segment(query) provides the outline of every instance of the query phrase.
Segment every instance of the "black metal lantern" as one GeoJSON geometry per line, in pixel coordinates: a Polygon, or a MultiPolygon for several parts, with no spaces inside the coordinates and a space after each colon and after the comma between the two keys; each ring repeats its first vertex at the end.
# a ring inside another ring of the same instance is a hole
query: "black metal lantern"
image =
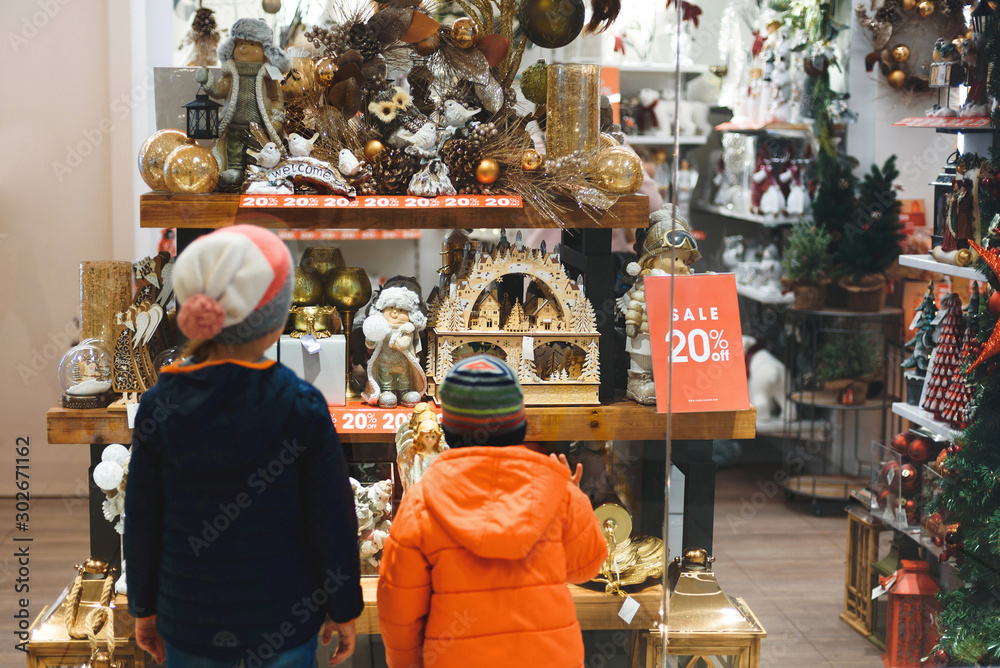
{"type": "Polygon", "coordinates": [[[204,89],[200,88],[195,100],[183,105],[187,112],[187,137],[194,139],[217,139],[219,135],[219,109],[222,105],[210,99],[204,89]]]}
{"type": "Polygon", "coordinates": [[[987,24],[989,17],[993,14],[993,10],[988,1],[989,0],[980,0],[977,6],[971,14],[971,20],[973,31],[980,34],[985,33],[987,24]]]}

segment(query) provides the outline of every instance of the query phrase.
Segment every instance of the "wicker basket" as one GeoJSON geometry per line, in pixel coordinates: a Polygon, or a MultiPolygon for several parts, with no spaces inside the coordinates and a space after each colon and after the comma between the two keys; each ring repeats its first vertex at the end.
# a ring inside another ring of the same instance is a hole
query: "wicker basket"
{"type": "Polygon", "coordinates": [[[843,278],[838,282],[839,286],[845,290],[847,294],[846,308],[851,311],[860,312],[879,312],[884,308],[886,293],[887,280],[883,274],[867,274],[859,281],[855,282],[849,278],[843,278]]]}
{"type": "Polygon", "coordinates": [[[827,286],[830,282],[825,280],[815,283],[792,283],[792,288],[794,296],[793,308],[797,310],[819,310],[824,306],[826,299],[827,286]]]}

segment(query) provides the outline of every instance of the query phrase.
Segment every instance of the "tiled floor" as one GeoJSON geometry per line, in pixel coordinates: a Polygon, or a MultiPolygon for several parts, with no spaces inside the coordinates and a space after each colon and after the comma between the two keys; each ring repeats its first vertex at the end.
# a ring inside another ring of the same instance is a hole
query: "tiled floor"
{"type": "MultiPolygon", "coordinates": [[[[762,649],[762,666],[767,668],[882,667],[880,651],[838,618],[843,606],[846,520],[842,517],[814,517],[805,507],[790,505],[781,492],[769,487],[767,469],[745,468],[718,472],[715,548],[715,570],[725,591],[744,598],[769,632],[762,649]]],[[[31,511],[30,609],[32,618],[53,601],[74,576],[73,565],[87,556],[88,536],[86,506],[74,499],[35,499],[31,511]]],[[[0,550],[0,626],[0,667],[18,668],[25,665],[24,655],[14,649],[12,618],[21,594],[14,594],[17,565],[14,538],[16,530],[6,530],[0,550]]],[[[0,522],[13,521],[14,505],[12,499],[0,499],[0,522]]]]}

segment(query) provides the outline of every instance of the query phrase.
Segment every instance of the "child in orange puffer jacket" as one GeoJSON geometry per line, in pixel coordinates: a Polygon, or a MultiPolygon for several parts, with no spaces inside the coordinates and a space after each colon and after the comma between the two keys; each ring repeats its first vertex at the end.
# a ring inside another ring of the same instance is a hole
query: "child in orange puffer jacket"
{"type": "Polygon", "coordinates": [[[568,583],[583,583],[597,575],[607,555],[606,543],[591,505],[564,464],[521,446],[526,429],[522,390],[512,369],[498,358],[480,355],[462,360],[449,371],[439,389],[445,437],[452,449],[443,452],[416,485],[407,490],[385,545],[378,584],[378,614],[389,668],[489,666],[495,668],[533,665],[579,667],[585,661],[582,637],[568,583]]]}

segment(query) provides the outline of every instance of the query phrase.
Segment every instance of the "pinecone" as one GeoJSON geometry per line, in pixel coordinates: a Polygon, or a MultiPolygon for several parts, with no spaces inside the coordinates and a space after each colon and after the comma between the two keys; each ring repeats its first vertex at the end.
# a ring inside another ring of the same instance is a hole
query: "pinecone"
{"type": "Polygon", "coordinates": [[[372,178],[368,181],[375,192],[370,194],[393,195],[405,194],[408,189],[410,180],[419,168],[418,160],[401,149],[385,148],[380,153],[372,165],[372,178]]]}
{"type": "Polygon", "coordinates": [[[899,4],[893,0],[887,0],[883,6],[876,12],[875,17],[876,22],[887,23],[895,23],[900,20],[901,14],[899,4]]]}
{"type": "Polygon", "coordinates": [[[206,8],[199,8],[196,12],[192,24],[192,30],[195,34],[208,37],[217,30],[217,24],[215,19],[213,10],[206,8]]]}
{"type": "Polygon", "coordinates": [[[480,185],[475,177],[475,169],[481,159],[482,151],[482,144],[479,139],[455,137],[446,142],[439,152],[439,156],[449,169],[449,177],[456,190],[463,194],[478,194],[480,185]]]}
{"type": "Polygon", "coordinates": [[[375,31],[366,24],[356,23],[349,28],[347,39],[348,47],[358,50],[366,62],[372,59],[379,53],[380,46],[375,31]]]}

